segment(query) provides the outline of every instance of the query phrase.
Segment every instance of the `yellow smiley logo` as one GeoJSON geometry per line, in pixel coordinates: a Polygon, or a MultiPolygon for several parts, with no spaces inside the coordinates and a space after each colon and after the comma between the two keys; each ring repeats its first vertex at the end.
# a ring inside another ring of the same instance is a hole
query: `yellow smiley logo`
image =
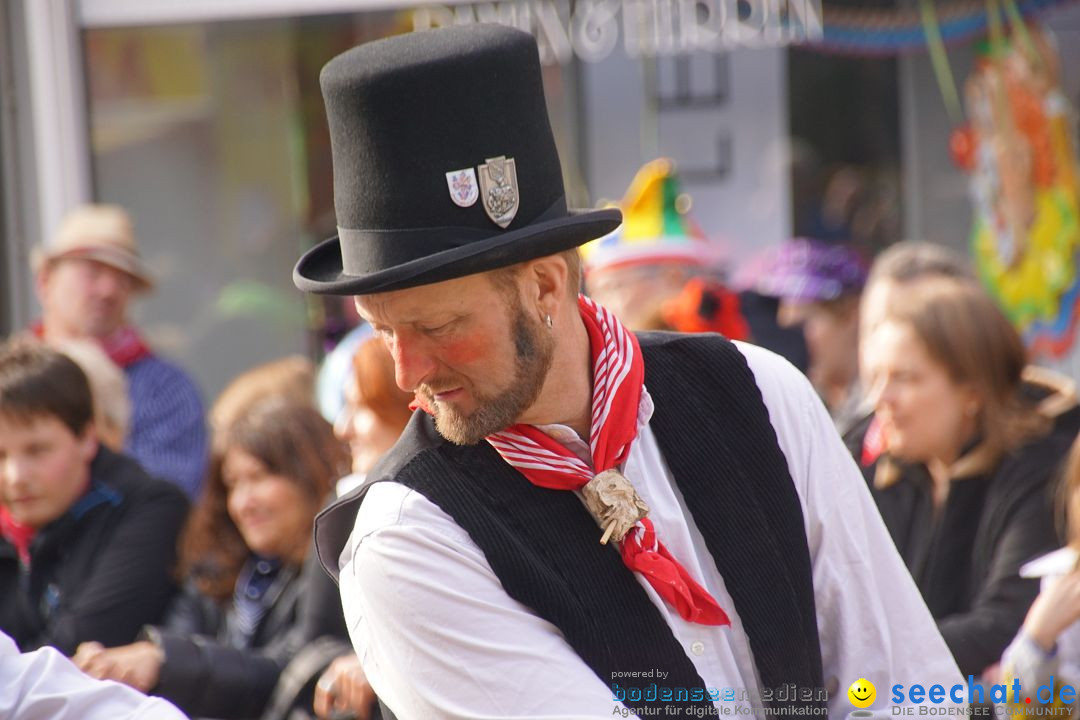
{"type": "Polygon", "coordinates": [[[866,708],[873,704],[876,697],[876,690],[875,686],[864,678],[860,678],[849,687],[848,692],[848,697],[853,706],[860,708],[866,708]]]}

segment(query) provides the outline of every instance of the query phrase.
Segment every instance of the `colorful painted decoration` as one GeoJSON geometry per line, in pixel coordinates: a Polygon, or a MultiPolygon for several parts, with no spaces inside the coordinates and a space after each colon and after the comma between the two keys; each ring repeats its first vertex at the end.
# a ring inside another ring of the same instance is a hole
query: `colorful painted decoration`
{"type": "MultiPolygon", "coordinates": [[[[927,30],[916,3],[905,3],[896,8],[884,8],[868,3],[863,6],[822,0],[823,34],[820,40],[804,42],[806,46],[838,54],[861,56],[881,56],[925,52],[928,44],[927,30]]],[[[940,37],[947,46],[963,45],[988,32],[989,21],[986,3],[982,0],[934,0],[935,11],[940,18],[940,37]]],[[[1016,5],[1018,14],[1026,19],[1034,18],[1056,7],[1075,0],[1017,0],[1016,5]]]]}
{"type": "Polygon", "coordinates": [[[1077,272],[1077,252],[1080,248],[1080,206],[1077,182],[1077,159],[1071,138],[1069,105],[1060,88],[1056,53],[1040,31],[1030,28],[1010,38],[982,44],[975,68],[965,84],[965,103],[969,124],[955,132],[949,145],[957,165],[970,173],[974,215],[971,252],[980,277],[1021,332],[1032,351],[1045,357],[1060,358],[1071,349],[1077,324],[1080,283],[1077,272]]]}
{"type": "Polygon", "coordinates": [[[681,191],[673,161],[662,157],[645,164],[635,176],[620,205],[623,215],[623,223],[615,232],[581,246],[581,253],[587,272],[618,266],[664,262],[680,262],[692,265],[710,266],[720,263],[723,249],[709,240],[689,215],[691,198],[681,191]]]}

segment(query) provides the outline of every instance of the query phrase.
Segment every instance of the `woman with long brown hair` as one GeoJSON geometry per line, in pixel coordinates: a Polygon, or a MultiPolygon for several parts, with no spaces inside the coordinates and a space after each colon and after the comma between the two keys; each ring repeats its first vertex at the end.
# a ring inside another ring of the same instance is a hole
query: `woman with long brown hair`
{"type": "Polygon", "coordinates": [[[1056,546],[1049,486],[1072,438],[1051,430],[1051,424],[1024,395],[1020,386],[1027,355],[1017,332],[987,294],[972,281],[953,278],[930,278],[911,284],[875,328],[867,346],[867,365],[886,450],[875,466],[874,491],[882,516],[963,674],[979,674],[996,661],[1019,627],[1038,590],[1036,581],[1019,576],[1020,564],[1056,546]]]}
{"type": "Polygon", "coordinates": [[[82,648],[75,660],[91,675],[118,680],[170,700],[190,715],[228,719],[258,717],[269,699],[284,665],[296,653],[296,638],[290,631],[299,621],[303,584],[299,580],[311,540],[313,519],[321,501],[347,466],[347,454],[327,423],[310,404],[273,397],[255,403],[229,425],[215,429],[210,475],[181,542],[181,572],[188,580],[188,590],[171,612],[165,626],[144,629],[145,639],[130,646],[105,650],[99,647],[82,648]]]}

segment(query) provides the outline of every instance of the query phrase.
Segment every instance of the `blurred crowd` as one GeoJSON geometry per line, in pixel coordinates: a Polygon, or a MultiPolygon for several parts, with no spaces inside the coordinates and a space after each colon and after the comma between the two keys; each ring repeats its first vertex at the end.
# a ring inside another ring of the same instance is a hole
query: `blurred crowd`
{"type": "MultiPolygon", "coordinates": [[[[42,318],[0,347],[0,628],[25,655],[54,647],[91,678],[112,680],[169,701],[191,718],[386,717],[351,650],[337,589],[314,558],[313,520],[322,505],[357,486],[410,422],[412,394],[397,388],[391,355],[363,324],[351,331],[319,368],[300,356],[277,359],[238,376],[205,411],[189,374],[157,355],[130,320],[130,304],[153,287],[152,273],[141,262],[131,221],[119,206],[91,205],[75,209],[32,263],[42,318]]],[[[621,203],[625,221],[618,231],[584,246],[585,292],[636,330],[712,332],[766,346],[807,373],[864,476],[886,526],[963,674],[993,682],[1016,676],[1037,685],[1052,674],[1079,681],[1080,529],[1080,410],[1073,380],[1031,365],[1016,331],[960,257],[942,246],[902,241],[870,260],[844,238],[795,238],[762,254],[747,272],[731,273],[723,253],[695,224],[672,162],[658,159],[641,169],[621,203]]]]}

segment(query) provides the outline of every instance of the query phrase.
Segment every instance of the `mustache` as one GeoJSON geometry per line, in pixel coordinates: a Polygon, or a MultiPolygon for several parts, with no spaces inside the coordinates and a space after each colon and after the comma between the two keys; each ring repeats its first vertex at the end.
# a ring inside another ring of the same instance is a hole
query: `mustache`
{"type": "Polygon", "coordinates": [[[460,381],[449,379],[438,379],[420,385],[416,388],[415,393],[424,397],[430,398],[437,394],[451,390],[457,389],[465,386],[460,381]]]}

